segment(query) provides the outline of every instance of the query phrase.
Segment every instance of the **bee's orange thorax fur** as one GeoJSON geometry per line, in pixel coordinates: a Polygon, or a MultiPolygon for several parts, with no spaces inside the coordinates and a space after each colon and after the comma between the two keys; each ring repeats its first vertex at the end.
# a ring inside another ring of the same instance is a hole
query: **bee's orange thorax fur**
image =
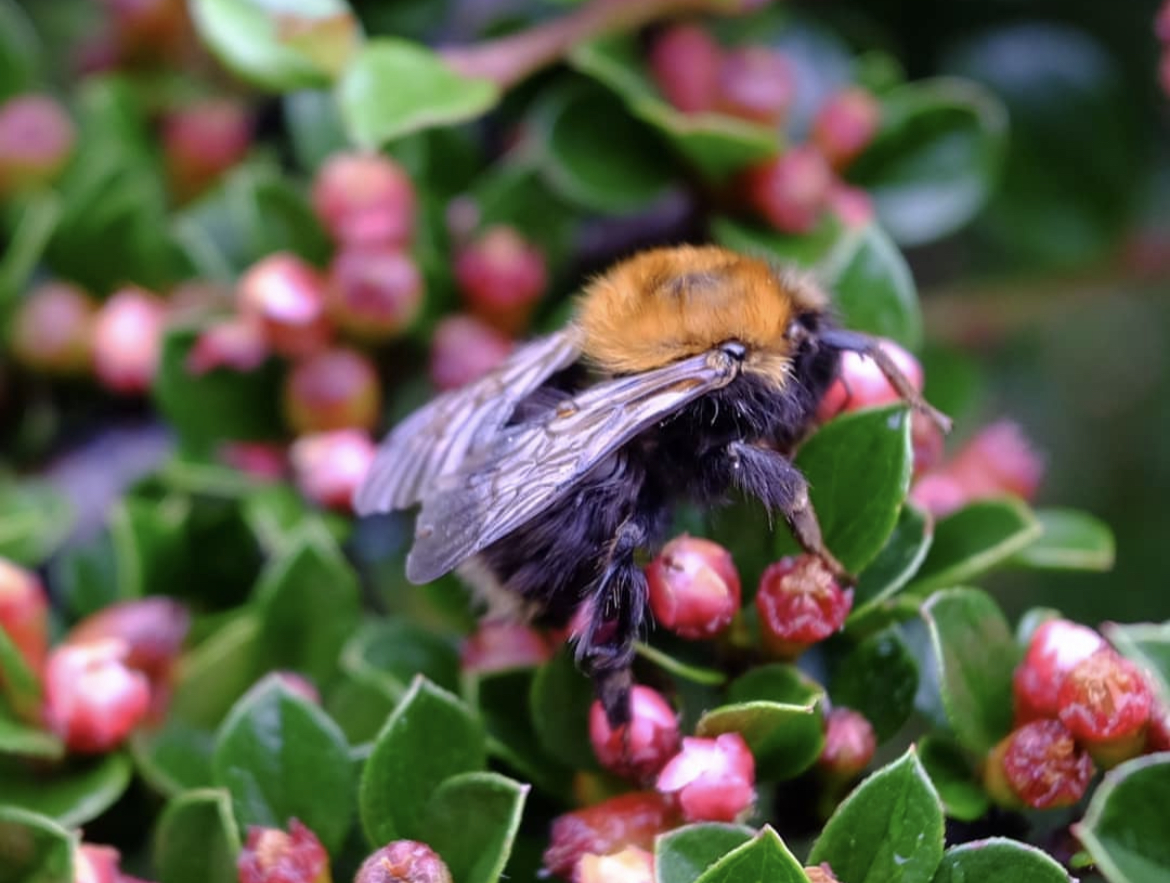
{"type": "Polygon", "coordinates": [[[647,251],[629,259],[588,285],[578,305],[577,323],[582,332],[582,348],[585,356],[601,369],[614,374],[637,373],[657,368],[676,360],[712,349],[725,341],[738,340],[748,348],[747,369],[771,376],[779,386],[787,374],[789,347],[784,333],[797,311],[825,309],[826,297],[808,281],[782,274],[763,260],[746,257],[716,246],[685,246],[647,251]]]}

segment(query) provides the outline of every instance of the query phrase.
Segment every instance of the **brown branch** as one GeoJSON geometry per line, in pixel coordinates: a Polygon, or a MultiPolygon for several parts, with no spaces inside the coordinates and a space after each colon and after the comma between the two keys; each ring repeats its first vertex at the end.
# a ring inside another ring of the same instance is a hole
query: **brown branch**
{"type": "Polygon", "coordinates": [[[591,0],[572,12],[518,33],[469,46],[441,48],[440,54],[451,67],[465,76],[491,80],[505,90],[539,70],[560,60],[576,45],[611,33],[635,30],[654,21],[679,15],[704,13],[733,14],[757,8],[762,5],[758,0],[591,0]]]}

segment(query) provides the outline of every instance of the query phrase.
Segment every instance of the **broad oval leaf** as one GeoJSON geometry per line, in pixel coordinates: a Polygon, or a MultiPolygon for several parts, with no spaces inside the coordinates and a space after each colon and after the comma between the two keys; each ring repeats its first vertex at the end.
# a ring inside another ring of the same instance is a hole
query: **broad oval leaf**
{"type": "Polygon", "coordinates": [[[0,854],[2,879],[6,881],[28,881],[32,883],[59,883],[74,880],[73,855],[80,834],[68,830],[68,826],[45,816],[13,806],[0,805],[0,854]]]}
{"type": "Polygon", "coordinates": [[[754,838],[726,854],[699,877],[695,883],[742,883],[746,880],[768,881],[768,883],[807,883],[807,878],[801,865],[771,826],[765,826],[754,838]]]}
{"type": "Polygon", "coordinates": [[[133,769],[129,756],[123,752],[113,752],[97,758],[69,761],[57,767],[47,774],[23,767],[6,765],[0,769],[0,791],[5,805],[20,808],[51,818],[63,827],[70,828],[82,825],[99,816],[119,799],[130,785],[133,769]]]}
{"type": "Polygon", "coordinates": [[[405,695],[415,675],[421,674],[438,687],[453,692],[459,688],[459,660],[457,648],[453,642],[405,618],[395,617],[390,619],[364,622],[345,647],[342,657],[342,667],[357,679],[374,685],[396,701],[405,695]]]}
{"type": "MultiPolygon", "coordinates": [[[[65,755],[65,746],[59,737],[39,726],[35,726],[18,719],[2,701],[0,701],[0,755],[10,755],[47,760],[58,760],[65,755]]],[[[10,642],[0,629],[0,645],[10,642]]],[[[0,678],[4,677],[4,668],[0,665],[0,678]]]]}
{"type": "Polygon", "coordinates": [[[884,547],[862,572],[854,589],[854,605],[847,622],[847,627],[860,626],[885,602],[898,593],[915,575],[925,559],[933,540],[933,520],[928,514],[909,503],[902,506],[897,522],[884,547]]]}
{"type": "Polygon", "coordinates": [[[443,858],[453,878],[463,883],[495,883],[501,878],[517,833],[525,800],[530,787],[494,772],[469,772],[450,777],[441,783],[427,802],[423,813],[422,826],[426,842],[443,858]]]}
{"type": "Polygon", "coordinates": [[[74,524],[72,508],[64,495],[47,484],[36,482],[17,482],[0,481],[0,556],[23,566],[35,567],[40,565],[53,554],[65,539],[74,524]]]}
{"type": "Polygon", "coordinates": [[[536,734],[545,751],[561,762],[578,769],[597,769],[598,765],[589,737],[588,719],[590,707],[594,699],[594,691],[589,680],[576,666],[569,649],[563,649],[538,670],[532,684],[530,702],[536,734]]]}
{"type": "Polygon", "coordinates": [[[969,756],[959,745],[946,736],[932,733],[925,736],[917,742],[919,757],[941,799],[947,816],[962,821],[974,821],[982,817],[990,806],[990,800],[976,773],[969,756]]]}
{"type": "Polygon", "coordinates": [[[1001,837],[967,842],[947,850],[932,883],[966,883],[970,881],[993,880],[997,883],[1069,883],[1072,879],[1062,866],[1040,849],[1027,844],[1001,837]]]}
{"type": "Polygon", "coordinates": [[[1094,793],[1084,819],[1072,828],[1093,858],[1103,876],[1112,883],[1160,883],[1170,877],[1170,840],[1165,836],[1166,808],[1170,803],[1170,751],[1136,758],[1121,765],[1109,772],[1094,793]]]}
{"type": "Polygon", "coordinates": [[[880,743],[890,739],[910,717],[919,683],[918,665],[913,655],[896,631],[888,629],[870,636],[851,649],[834,670],[829,691],[835,706],[843,706],[862,713],[871,724],[880,743]]]}
{"type": "Polygon", "coordinates": [[[232,883],[237,877],[236,861],[241,849],[239,832],[232,814],[230,795],[223,789],[198,789],[185,792],[171,799],[160,814],[154,840],[154,861],[160,883],[232,883]]]}
{"type": "Polygon", "coordinates": [[[1115,543],[1112,531],[1105,523],[1089,514],[1078,510],[1050,508],[1037,510],[1034,513],[1043,530],[1040,536],[1016,553],[1011,560],[1011,564],[1037,569],[1106,571],[1112,568],[1115,555],[1115,543]]]}
{"type": "Polygon", "coordinates": [[[655,878],[658,883],[695,883],[705,871],[729,853],[753,839],[755,832],[749,827],[723,823],[697,823],[683,826],[659,836],[655,843],[655,878]]]}

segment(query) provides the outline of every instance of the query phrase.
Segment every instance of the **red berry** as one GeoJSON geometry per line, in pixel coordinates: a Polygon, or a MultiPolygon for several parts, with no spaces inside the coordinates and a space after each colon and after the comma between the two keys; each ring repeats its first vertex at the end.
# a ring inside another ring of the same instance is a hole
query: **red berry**
{"type": "Polygon", "coordinates": [[[826,161],[817,150],[806,144],[789,149],[779,157],[749,170],[744,177],[743,186],[747,202],[774,227],[783,232],[796,234],[809,232],[816,225],[825,206],[833,181],[831,170],[826,161]]]}
{"type": "Polygon", "coordinates": [[[310,355],[323,349],[332,337],[332,330],[325,312],[325,282],[317,270],[295,255],[283,252],[268,256],[250,267],[239,280],[237,295],[240,312],[245,318],[259,323],[272,349],[282,355],[295,358],[310,355]]]}
{"type": "Polygon", "coordinates": [[[1026,724],[1009,734],[990,754],[985,775],[989,793],[998,802],[1009,805],[1016,800],[1033,809],[1049,809],[1070,806],[1078,802],[1085,793],[1093,773],[1093,763],[1087,752],[1077,745],[1071,732],[1057,720],[1039,720],[1026,724]]]}
{"type": "Polygon", "coordinates": [[[80,287],[61,281],[46,282],[34,289],[20,305],[14,319],[12,338],[13,353],[25,366],[49,373],[72,374],[81,373],[91,368],[94,327],[98,306],[80,287]]]}
{"type": "Polygon", "coordinates": [[[628,846],[619,852],[609,855],[584,854],[578,861],[574,869],[572,879],[573,883],[654,883],[655,879],[653,854],[645,849],[637,846],[628,846]]]}
{"type": "Polygon", "coordinates": [[[651,608],[657,623],[684,638],[693,639],[711,638],[725,630],[740,607],[741,599],[740,579],[730,553],[720,545],[709,540],[683,535],[669,542],[646,568],[651,608]]]}
{"type": "Polygon", "coordinates": [[[188,354],[185,364],[187,372],[194,376],[201,376],[213,370],[226,369],[238,372],[248,372],[258,367],[266,361],[270,354],[268,342],[258,322],[234,315],[209,325],[200,333],[188,354]]]}
{"type": "Polygon", "coordinates": [[[430,360],[430,378],[437,388],[445,390],[458,388],[478,379],[504,361],[513,349],[513,341],[485,323],[471,316],[454,315],[439,322],[432,337],[432,346],[430,360]]]}
{"type": "Polygon", "coordinates": [[[490,228],[463,248],[456,257],[454,270],[456,281],[470,310],[504,331],[517,332],[525,327],[534,307],[547,286],[547,272],[543,253],[511,227],[501,225],[490,228]]]}
{"type": "Polygon", "coordinates": [[[52,98],[36,95],[21,95],[10,98],[0,106],[0,196],[24,189],[49,183],[61,172],[72,154],[76,138],[74,126],[62,106],[52,98]]]}
{"type": "MultiPolygon", "coordinates": [[[[846,351],[841,354],[838,376],[819,403],[816,416],[819,421],[826,422],[839,414],[900,402],[901,398],[874,360],[853,351],[846,351]]],[[[908,351],[894,341],[884,338],[879,340],[880,345],[907,379],[915,390],[921,392],[924,384],[924,373],[920,362],[908,351]]]]}
{"type": "Polygon", "coordinates": [[[863,189],[851,186],[839,181],[833,181],[827,199],[828,208],[841,222],[846,228],[862,228],[873,222],[876,213],[872,197],[863,189]]]}
{"type": "Polygon", "coordinates": [[[250,826],[244,847],[237,859],[238,883],[327,883],[330,879],[328,856],[324,848],[314,833],[295,818],[290,820],[288,833],[279,829],[250,826]]]}
{"type": "Polygon", "coordinates": [[[764,46],[746,46],[728,52],[723,59],[719,72],[716,108],[721,113],[771,126],[778,126],[786,115],[795,94],[795,73],[790,61],[781,53],[764,46]]]}
{"type": "Polygon", "coordinates": [[[423,278],[408,254],[387,248],[343,247],[336,255],[330,268],[327,307],[331,318],[343,330],[356,338],[374,341],[387,339],[401,332],[412,323],[421,308],[424,290],[423,278]]]}
{"type": "Polygon", "coordinates": [[[589,728],[593,750],[603,767],[621,776],[642,782],[654,777],[678,750],[680,742],[679,724],[674,711],[666,700],[657,692],[645,686],[635,685],[631,692],[631,723],[611,729],[601,701],[594,701],[590,709],[589,728]]]}
{"type": "Polygon", "coordinates": [[[245,157],[251,145],[252,125],[247,105],[242,102],[225,98],[215,98],[199,101],[173,111],[164,120],[162,138],[165,162],[172,189],[181,199],[188,199],[202,192],[225,172],[245,157]]]}
{"type": "Polygon", "coordinates": [[[755,761],[740,733],[723,733],[714,739],[689,737],[682,740],[682,750],[666,764],[658,776],[656,787],[659,792],[674,795],[678,801],[684,818],[687,822],[710,821],[734,821],[749,810],[755,799],[755,761]]]}
{"type": "Polygon", "coordinates": [[[933,515],[936,519],[944,517],[966,505],[969,499],[966,489],[956,480],[944,471],[926,472],[919,478],[911,488],[909,499],[919,508],[933,515]]]}
{"type": "Polygon", "coordinates": [[[580,857],[586,854],[606,855],[618,852],[630,845],[652,850],[656,835],[674,827],[677,821],[677,813],[672,802],[656,792],[631,792],[614,797],[597,804],[558,816],[552,823],[549,846],[544,854],[544,867],[552,874],[568,879],[580,857]]]}
{"type": "Polygon", "coordinates": [[[125,879],[119,870],[120,852],[112,847],[87,843],[78,843],[74,850],[73,859],[74,872],[73,883],[121,883],[125,879]]]}
{"type": "Polygon", "coordinates": [[[1149,753],[1170,751],[1170,707],[1156,702],[1152,709],[1146,735],[1146,742],[1144,753],[1149,753]]]}
{"type": "Polygon", "coordinates": [[[944,454],[945,438],[942,430],[936,422],[920,411],[915,410],[911,414],[911,438],[913,461],[913,476],[918,478],[940,465],[944,454]]]}
{"type": "Polygon", "coordinates": [[[173,320],[201,320],[222,315],[234,311],[234,293],[230,286],[202,279],[190,279],[175,286],[167,296],[168,315],[173,320]]]}
{"type": "Polygon", "coordinates": [[[1144,728],[1148,722],[1153,704],[1153,694],[1145,677],[1138,667],[1109,648],[1102,648],[1074,665],[1058,688],[1059,719],[1077,738],[1091,746],[1141,734],[1144,741],[1144,728]]]}
{"type": "Polygon", "coordinates": [[[714,109],[718,89],[722,54],[719,46],[703,27],[683,24],[669,27],[660,34],[651,47],[648,58],[649,73],[658,87],[672,106],[685,113],[699,113],[714,109]]]}
{"type": "Polygon", "coordinates": [[[352,428],[371,430],[378,421],[381,395],[380,384],[373,363],[365,356],[352,350],[336,348],[314,355],[295,365],[285,380],[284,409],[287,422],[297,434],[307,434],[352,428]]]}
{"type": "Polygon", "coordinates": [[[806,555],[784,558],[770,565],[763,573],[756,597],[756,603],[760,619],[763,644],[770,653],[781,658],[794,658],[810,645],[825,639],[841,628],[852,606],[853,592],[842,588],[818,556],[806,555]]]}
{"type": "Polygon", "coordinates": [[[69,749],[81,753],[103,753],[113,749],[123,742],[146,716],[150,702],[150,688],[146,676],[126,665],[131,650],[125,641],[113,637],[76,645],[67,644],[56,648],[49,654],[45,678],[45,720],[49,728],[63,739],[69,749]]]}
{"type": "Polygon", "coordinates": [[[548,640],[538,631],[520,622],[500,620],[492,620],[479,623],[477,630],[463,642],[460,657],[462,671],[484,674],[520,668],[532,668],[542,664],[551,658],[553,650],[548,640]]]}
{"type": "Polygon", "coordinates": [[[354,879],[354,883],[453,883],[450,871],[440,857],[427,845],[418,841],[401,840],[390,843],[368,857],[363,863],[354,879]]]}
{"type": "Polygon", "coordinates": [[[352,512],[352,497],[368,472],[376,453],[376,446],[366,433],[357,429],[339,429],[299,437],[289,449],[289,457],[297,486],[305,497],[320,506],[345,512],[352,512]]]}
{"type": "Polygon", "coordinates": [[[834,168],[839,170],[845,167],[865,149],[873,139],[880,127],[881,107],[876,98],[865,90],[858,88],[847,88],[830,97],[818,111],[814,120],[811,137],[813,142],[834,168]]]}
{"type": "Polygon", "coordinates": [[[116,292],[98,310],[93,331],[93,356],[95,373],[100,383],[114,392],[124,394],[141,394],[150,388],[157,370],[166,318],[165,303],[149,292],[131,287],[116,292]]]}
{"type": "Polygon", "coordinates": [[[414,233],[416,203],[414,187],[405,171],[394,161],[381,154],[340,153],[330,157],[319,169],[313,184],[312,201],[318,219],[339,244],[382,248],[403,248],[409,245],[414,233]]]}
{"type": "Polygon", "coordinates": [[[115,603],[83,619],[70,630],[65,640],[66,645],[81,646],[109,639],[119,640],[125,645],[125,655],[121,661],[125,666],[145,673],[154,683],[166,679],[180,654],[190,626],[190,615],[184,606],[171,598],[155,596],[115,603]]]}
{"type": "Polygon", "coordinates": [[[282,445],[264,442],[231,441],[222,443],[217,450],[217,456],[220,462],[253,478],[263,481],[275,481],[284,477],[286,469],[286,452],[282,445]]]}
{"type": "Polygon", "coordinates": [[[1024,658],[1015,671],[1013,681],[1016,720],[1017,724],[1043,718],[1055,718],[1060,711],[1059,691],[1068,673],[1079,663],[1106,646],[1104,638],[1094,630],[1066,619],[1050,619],[1040,624],[1032,634],[1024,658]]]}
{"type": "MultiPolygon", "coordinates": [[[[0,558],[0,631],[3,631],[32,671],[38,675],[43,671],[48,650],[48,597],[39,579],[34,573],[16,565],[4,558],[0,558]]],[[[0,687],[4,681],[0,675],[0,687]]]]}
{"type": "Polygon", "coordinates": [[[847,708],[838,707],[831,710],[826,717],[825,744],[818,761],[818,766],[835,778],[851,779],[861,774],[874,755],[877,745],[876,735],[870,722],[860,713],[847,708]]]}

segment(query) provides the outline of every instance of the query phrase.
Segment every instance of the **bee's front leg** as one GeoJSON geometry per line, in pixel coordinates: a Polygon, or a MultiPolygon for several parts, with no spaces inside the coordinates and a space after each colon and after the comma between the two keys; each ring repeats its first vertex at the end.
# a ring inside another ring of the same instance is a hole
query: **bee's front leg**
{"type": "Polygon", "coordinates": [[[849,585],[855,584],[856,580],[825,546],[820,526],[809,495],[807,481],[797,467],[778,451],[740,441],[733,441],[726,448],[733,483],[744,493],[758,498],[768,510],[781,513],[797,541],[804,550],[819,557],[838,580],[849,585]]]}

